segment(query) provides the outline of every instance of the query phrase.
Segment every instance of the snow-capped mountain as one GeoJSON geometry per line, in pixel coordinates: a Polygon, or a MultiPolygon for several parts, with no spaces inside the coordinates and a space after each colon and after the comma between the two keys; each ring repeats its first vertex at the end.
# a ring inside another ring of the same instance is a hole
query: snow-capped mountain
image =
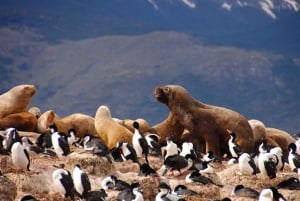
{"type": "MultiPolygon", "coordinates": [[[[231,11],[235,9],[244,8],[249,7],[257,9],[262,11],[270,17],[270,18],[275,19],[277,18],[276,12],[283,10],[288,10],[292,11],[297,12],[300,10],[300,3],[296,0],[209,0],[213,2],[218,6],[228,11],[231,11]]],[[[169,0],[168,2],[171,4],[177,3],[181,3],[190,8],[193,9],[201,8],[203,1],[198,0],[169,0]]],[[[155,0],[147,0],[153,7],[156,11],[160,9],[159,1],[155,0]]]]}

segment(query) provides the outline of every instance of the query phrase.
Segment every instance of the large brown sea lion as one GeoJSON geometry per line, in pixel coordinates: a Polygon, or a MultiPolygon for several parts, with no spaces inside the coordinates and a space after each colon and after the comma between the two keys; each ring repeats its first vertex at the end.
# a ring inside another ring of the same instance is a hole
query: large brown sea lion
{"type": "Polygon", "coordinates": [[[19,85],[12,88],[6,92],[1,95],[0,96],[0,118],[2,118],[10,114],[13,114],[27,111],[28,108],[32,97],[35,94],[36,90],[34,85],[19,85]]]}
{"type": "Polygon", "coordinates": [[[111,149],[116,146],[116,144],[120,141],[124,141],[130,143],[132,142],[132,138],[133,134],[131,131],[114,120],[112,119],[110,111],[108,107],[103,105],[102,105],[97,109],[95,117],[95,127],[97,131],[99,137],[105,142],[107,146],[111,149]]]}
{"type": "Polygon", "coordinates": [[[149,131],[150,127],[148,123],[145,119],[139,118],[135,120],[130,119],[126,119],[117,121],[119,123],[124,126],[128,129],[133,133],[135,128],[134,129],[133,124],[135,121],[139,123],[139,129],[141,133],[145,133],[145,132],[149,131]]]}
{"type": "Polygon", "coordinates": [[[95,128],[94,118],[88,115],[80,113],[75,113],[62,118],[61,118],[52,110],[48,110],[41,115],[38,120],[37,132],[42,133],[50,133],[50,129],[49,126],[55,124],[57,127],[58,131],[66,133],[68,133],[69,129],[74,129],[77,137],[83,137],[87,134],[97,136],[97,132],[95,128]]]}
{"type": "Polygon", "coordinates": [[[243,152],[252,152],[254,148],[254,140],[251,128],[246,118],[240,114],[232,110],[226,108],[205,104],[193,98],[186,89],[178,85],[168,85],[155,88],[155,96],[158,101],[166,105],[170,111],[183,127],[190,132],[190,139],[199,140],[201,145],[203,139],[205,143],[206,152],[213,151],[217,156],[227,152],[228,148],[228,142],[229,136],[228,129],[236,133],[236,143],[241,147],[243,152]]]}
{"type": "Polygon", "coordinates": [[[28,112],[18,112],[20,113],[11,114],[4,117],[0,119],[0,129],[6,129],[12,127],[13,127],[20,131],[27,131],[32,132],[36,130],[37,124],[37,119],[32,113],[28,112]]]}

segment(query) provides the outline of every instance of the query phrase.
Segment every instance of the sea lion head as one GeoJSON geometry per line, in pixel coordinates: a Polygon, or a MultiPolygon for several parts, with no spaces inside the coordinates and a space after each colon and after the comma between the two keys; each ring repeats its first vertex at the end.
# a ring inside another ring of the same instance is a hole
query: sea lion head
{"type": "Polygon", "coordinates": [[[27,97],[31,98],[34,94],[35,96],[36,90],[36,89],[34,85],[29,85],[25,84],[23,85],[19,85],[12,88],[11,90],[14,91],[19,92],[23,92],[19,95],[23,96],[19,98],[22,98],[27,97]]]}
{"type": "Polygon", "coordinates": [[[160,102],[166,104],[168,104],[169,100],[169,96],[171,95],[171,88],[168,86],[159,86],[161,87],[156,87],[154,91],[155,98],[160,102]]]}
{"type": "Polygon", "coordinates": [[[100,106],[99,107],[97,110],[95,119],[96,118],[107,118],[112,119],[109,107],[104,105],[102,105],[100,106]]]}

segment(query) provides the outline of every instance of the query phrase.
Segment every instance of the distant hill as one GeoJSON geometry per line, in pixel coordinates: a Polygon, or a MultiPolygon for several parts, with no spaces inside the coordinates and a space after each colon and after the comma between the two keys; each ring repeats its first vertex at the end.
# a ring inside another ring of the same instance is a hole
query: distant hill
{"type": "Polygon", "coordinates": [[[105,104],[109,106],[114,117],[123,118],[144,118],[152,125],[166,118],[168,111],[166,107],[156,101],[153,95],[154,86],[168,84],[181,84],[196,98],[202,102],[230,108],[243,114],[249,119],[258,119],[264,122],[267,126],[283,129],[292,133],[300,131],[300,116],[299,109],[300,87],[299,83],[300,67],[300,58],[283,54],[249,50],[229,46],[213,45],[205,41],[187,34],[174,32],[153,32],[146,34],[134,36],[125,36],[119,35],[98,37],[74,41],[64,41],[57,43],[49,43],[33,29],[24,29],[0,28],[0,64],[1,68],[0,79],[0,92],[2,93],[17,84],[26,83],[34,83],[37,87],[37,92],[32,101],[32,105],[40,107],[44,111],[53,108],[61,117],[76,112],[81,112],[94,116],[99,105],[105,104]]]}

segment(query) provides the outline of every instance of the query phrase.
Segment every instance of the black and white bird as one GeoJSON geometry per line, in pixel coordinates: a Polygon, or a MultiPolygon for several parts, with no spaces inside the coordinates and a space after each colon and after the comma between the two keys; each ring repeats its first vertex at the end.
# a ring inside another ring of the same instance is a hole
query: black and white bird
{"type": "Polygon", "coordinates": [[[239,156],[242,152],[242,151],[239,145],[237,143],[236,145],[235,139],[236,141],[236,136],[235,132],[233,132],[229,130],[228,131],[230,134],[230,138],[228,142],[228,145],[230,153],[233,158],[238,158],[239,156]]]}
{"type": "Polygon", "coordinates": [[[52,146],[52,142],[51,135],[53,134],[48,134],[42,133],[44,134],[40,134],[36,141],[36,145],[41,148],[51,148],[52,146]]]}
{"type": "Polygon", "coordinates": [[[19,138],[14,141],[11,148],[11,155],[12,161],[15,167],[16,167],[25,171],[30,171],[30,159],[29,154],[25,147],[24,147],[22,143],[21,138],[19,138]]]}
{"type": "Polygon", "coordinates": [[[203,161],[197,161],[199,162],[194,162],[193,164],[193,168],[191,169],[195,169],[197,170],[201,173],[206,173],[208,174],[215,173],[216,170],[209,164],[211,162],[203,161]]]}
{"type": "Polygon", "coordinates": [[[269,153],[273,154],[277,156],[278,162],[276,166],[278,172],[279,171],[283,171],[284,166],[285,162],[284,160],[283,151],[281,147],[277,146],[275,147],[270,149],[269,153]]]}
{"type": "Polygon", "coordinates": [[[163,158],[165,159],[170,156],[177,155],[179,152],[177,144],[172,141],[171,137],[167,137],[166,140],[167,144],[164,148],[163,146],[164,149],[163,154],[163,158]]]}
{"type": "Polygon", "coordinates": [[[55,190],[65,198],[69,198],[73,199],[74,198],[74,194],[75,192],[73,180],[71,174],[68,170],[59,168],[53,171],[52,176],[53,181],[53,185],[55,188],[55,190]]]}
{"type": "Polygon", "coordinates": [[[218,157],[214,155],[213,151],[208,151],[207,153],[203,155],[201,160],[203,161],[210,162],[221,162],[221,159],[218,157]]]}
{"type": "Polygon", "coordinates": [[[138,159],[139,158],[143,156],[144,156],[146,162],[148,163],[148,161],[149,147],[147,142],[145,138],[141,133],[139,127],[139,123],[136,121],[134,121],[133,124],[134,129],[134,133],[132,137],[132,144],[137,154],[138,159]]]}
{"type": "Polygon", "coordinates": [[[109,149],[105,143],[98,138],[94,137],[90,135],[86,135],[83,140],[83,146],[84,150],[92,151],[92,153],[96,155],[101,157],[105,157],[111,164],[112,162],[112,158],[109,149]]]}
{"type": "Polygon", "coordinates": [[[67,134],[67,139],[68,143],[70,146],[74,144],[77,140],[76,136],[76,132],[75,129],[71,128],[71,130],[70,128],[67,134]]]}
{"type": "Polygon", "coordinates": [[[140,170],[139,171],[138,176],[158,176],[158,173],[151,167],[150,166],[148,163],[144,163],[139,165],[140,170]]]}
{"type": "Polygon", "coordinates": [[[290,167],[292,171],[294,171],[300,168],[300,156],[297,152],[296,154],[296,148],[297,148],[295,143],[290,143],[288,147],[289,151],[288,158],[288,162],[290,167]]]}
{"type": "Polygon", "coordinates": [[[255,175],[260,172],[259,171],[259,170],[250,154],[246,153],[242,153],[244,154],[241,154],[238,160],[238,163],[239,169],[242,175],[255,175]]]}
{"type": "Polygon", "coordinates": [[[182,157],[187,157],[185,156],[190,155],[192,159],[192,160],[197,161],[195,160],[199,160],[199,155],[198,157],[197,152],[194,147],[193,143],[189,142],[183,142],[181,146],[181,151],[179,155],[184,156],[182,157]]]}
{"type": "Polygon", "coordinates": [[[85,197],[85,196],[91,189],[91,184],[88,176],[81,168],[79,164],[77,164],[74,166],[73,173],[73,181],[76,192],[78,193],[81,198],[85,197]]]}
{"type": "Polygon", "coordinates": [[[211,179],[200,174],[197,170],[194,170],[190,172],[190,173],[186,175],[185,179],[186,183],[192,183],[207,184],[211,184],[221,187],[223,187],[223,185],[219,184],[217,184],[212,180],[211,179]]]}
{"type": "Polygon", "coordinates": [[[52,143],[54,150],[56,153],[58,157],[58,158],[63,159],[70,153],[70,148],[66,137],[65,134],[61,133],[57,131],[55,131],[51,136],[52,143]]]}
{"type": "Polygon", "coordinates": [[[115,175],[111,175],[104,177],[101,182],[101,188],[105,189],[103,190],[114,189],[115,185],[115,182],[117,178],[115,175]]]}
{"type": "Polygon", "coordinates": [[[95,191],[91,191],[87,192],[84,198],[87,201],[106,201],[108,196],[108,195],[104,189],[102,189],[95,191]]]}
{"type": "Polygon", "coordinates": [[[172,155],[165,158],[163,165],[161,169],[163,169],[162,177],[163,176],[169,171],[173,171],[176,170],[179,172],[179,176],[180,175],[184,172],[189,169],[193,166],[193,161],[191,157],[191,156],[187,155],[189,156],[184,157],[178,154],[176,155],[172,155]]]}
{"type": "Polygon", "coordinates": [[[158,135],[151,133],[145,133],[145,138],[147,142],[149,149],[149,154],[154,155],[152,156],[157,156],[161,157],[162,156],[161,147],[158,140],[158,135]]]}
{"type": "Polygon", "coordinates": [[[180,196],[179,196],[175,193],[173,193],[171,187],[165,182],[160,182],[159,185],[159,190],[157,194],[156,193],[155,201],[179,201],[181,199],[180,196]]]}
{"type": "Polygon", "coordinates": [[[38,199],[31,195],[26,195],[22,197],[19,201],[40,201],[38,199]]]}
{"type": "Polygon", "coordinates": [[[290,178],[289,178],[280,182],[281,183],[277,184],[277,188],[282,188],[292,190],[300,190],[300,183],[298,178],[292,177],[290,178]]]}
{"type": "Polygon", "coordinates": [[[269,153],[260,153],[258,159],[258,167],[260,171],[263,175],[267,176],[271,179],[277,178],[276,177],[277,173],[277,169],[278,159],[276,155],[269,153]]]}
{"type": "Polygon", "coordinates": [[[271,145],[267,143],[267,139],[266,138],[262,138],[261,140],[261,144],[259,146],[259,153],[269,153],[271,149],[275,147],[276,146],[271,145]]]}
{"type": "Polygon", "coordinates": [[[9,152],[11,152],[12,147],[15,141],[16,142],[21,142],[21,137],[20,137],[18,132],[16,128],[9,128],[7,129],[6,130],[6,150],[9,152]]]}
{"type": "Polygon", "coordinates": [[[122,190],[130,188],[130,184],[120,179],[119,179],[114,175],[110,175],[105,177],[104,177],[102,181],[101,182],[101,187],[106,190],[109,189],[120,191],[122,191],[122,190]]]}
{"type": "Polygon", "coordinates": [[[23,144],[25,148],[28,152],[29,153],[39,154],[44,153],[45,150],[43,148],[36,146],[32,143],[28,137],[22,137],[22,144],[23,144]]]}
{"type": "Polygon", "coordinates": [[[173,191],[173,193],[179,196],[179,197],[187,195],[198,195],[198,192],[195,191],[191,189],[187,188],[187,186],[180,184],[176,186],[175,187],[173,191]]]}
{"type": "Polygon", "coordinates": [[[244,197],[248,197],[256,199],[260,198],[259,197],[259,192],[254,189],[247,187],[244,186],[240,184],[238,185],[236,185],[233,189],[231,193],[231,195],[239,196],[244,197]]]}
{"type": "Polygon", "coordinates": [[[120,150],[121,150],[121,155],[124,161],[129,160],[133,161],[131,162],[139,163],[137,156],[137,154],[135,150],[132,145],[126,142],[120,141],[122,142],[118,142],[116,147],[120,150]]]}
{"type": "Polygon", "coordinates": [[[144,201],[144,200],[143,196],[141,192],[139,192],[139,183],[137,182],[135,182],[130,185],[130,188],[126,189],[125,189],[118,194],[116,200],[119,201],[144,201]]]}
{"type": "Polygon", "coordinates": [[[283,195],[279,193],[277,189],[274,187],[271,187],[263,189],[260,193],[259,198],[258,200],[261,201],[286,201],[286,200],[283,196],[283,195]]]}

